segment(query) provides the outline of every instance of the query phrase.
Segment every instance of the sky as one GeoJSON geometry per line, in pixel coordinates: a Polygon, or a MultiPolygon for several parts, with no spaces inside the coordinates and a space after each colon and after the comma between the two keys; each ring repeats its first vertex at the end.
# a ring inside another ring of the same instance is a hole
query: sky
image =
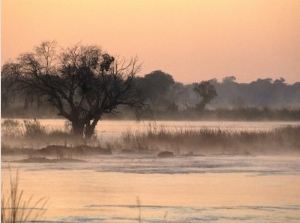
{"type": "Polygon", "coordinates": [[[175,80],[186,84],[216,78],[220,81],[227,76],[235,76],[238,82],[250,82],[260,78],[285,78],[287,83],[292,83],[300,81],[300,0],[87,0],[2,0],[1,57],[2,64],[17,57],[20,53],[29,52],[43,41],[54,40],[62,47],[68,47],[80,42],[87,45],[92,44],[100,45],[102,49],[113,55],[118,55],[128,59],[137,56],[143,68],[138,75],[143,76],[155,70],[161,70],[172,75],[175,80]]]}

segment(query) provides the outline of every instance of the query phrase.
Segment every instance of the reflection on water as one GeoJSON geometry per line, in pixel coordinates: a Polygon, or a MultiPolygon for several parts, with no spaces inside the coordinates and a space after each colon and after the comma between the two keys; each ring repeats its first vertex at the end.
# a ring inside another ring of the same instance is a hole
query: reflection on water
{"type": "Polygon", "coordinates": [[[300,222],[300,157],[228,156],[184,157],[161,159],[149,156],[123,156],[82,157],[88,162],[82,163],[22,163],[6,162],[8,160],[18,159],[18,157],[2,157],[2,181],[6,183],[9,179],[8,163],[12,168],[19,167],[20,171],[20,187],[24,190],[25,196],[49,197],[48,210],[44,216],[47,222],[90,222],[121,223],[138,222],[139,211],[140,209],[142,222],[231,222],[300,222]],[[141,200],[141,206],[137,205],[137,197],[141,200]]]}

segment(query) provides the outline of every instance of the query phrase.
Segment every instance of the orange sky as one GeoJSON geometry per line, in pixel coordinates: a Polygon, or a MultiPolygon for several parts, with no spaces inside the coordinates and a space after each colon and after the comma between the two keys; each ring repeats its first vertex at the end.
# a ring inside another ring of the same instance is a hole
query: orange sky
{"type": "Polygon", "coordinates": [[[238,82],[247,82],[266,77],[276,78],[284,77],[289,84],[300,80],[300,0],[134,0],[2,0],[2,63],[10,59],[14,59],[19,53],[30,51],[43,40],[56,40],[63,48],[81,41],[85,44],[99,44],[107,51],[113,55],[117,54],[129,58],[136,55],[143,64],[140,75],[159,69],[171,74],[177,82],[190,83],[213,78],[220,80],[226,76],[236,76],[238,82]]]}

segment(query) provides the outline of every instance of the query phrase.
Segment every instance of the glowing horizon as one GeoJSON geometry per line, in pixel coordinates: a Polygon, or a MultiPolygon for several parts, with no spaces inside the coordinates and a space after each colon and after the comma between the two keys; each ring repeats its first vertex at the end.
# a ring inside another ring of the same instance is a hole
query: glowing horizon
{"type": "Polygon", "coordinates": [[[186,1],[178,0],[150,1],[126,0],[120,1],[100,0],[46,0],[42,1],[36,0],[2,0],[2,64],[24,52],[31,51],[33,47],[45,40],[56,40],[61,46],[66,47],[81,41],[85,44],[100,44],[104,50],[113,55],[117,54],[129,58],[137,55],[143,65],[139,75],[143,75],[155,70],[161,70],[172,75],[177,82],[190,83],[213,78],[220,80],[226,76],[235,76],[238,82],[249,82],[261,78],[271,78],[276,79],[282,77],[289,83],[300,81],[300,1],[296,0],[196,0],[186,1]]]}

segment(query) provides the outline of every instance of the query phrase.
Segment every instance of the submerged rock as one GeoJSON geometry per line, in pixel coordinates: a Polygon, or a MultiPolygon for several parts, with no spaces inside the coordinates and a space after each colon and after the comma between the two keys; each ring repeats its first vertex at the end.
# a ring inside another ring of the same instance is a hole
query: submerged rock
{"type": "Polygon", "coordinates": [[[183,156],[188,157],[192,156],[190,157],[198,156],[203,157],[206,155],[200,154],[195,154],[191,151],[187,153],[182,155],[183,156]]]}
{"type": "Polygon", "coordinates": [[[195,156],[195,154],[191,151],[189,151],[189,152],[183,155],[184,156],[195,156]]]}
{"type": "Polygon", "coordinates": [[[74,147],[69,147],[57,145],[50,145],[46,147],[41,149],[40,152],[41,154],[48,155],[56,155],[64,157],[64,156],[69,155],[86,155],[90,154],[94,155],[98,154],[105,155],[111,155],[112,153],[113,152],[109,149],[104,149],[100,147],[92,147],[83,145],[74,147]]]}
{"type": "Polygon", "coordinates": [[[169,151],[163,151],[159,153],[158,156],[159,157],[165,158],[166,157],[173,157],[174,155],[174,153],[169,151]]]}
{"type": "Polygon", "coordinates": [[[86,162],[86,161],[78,159],[71,159],[67,158],[57,159],[50,159],[43,157],[31,157],[26,159],[15,161],[13,162],[26,163],[53,163],[70,162],[86,162]]]}
{"type": "Polygon", "coordinates": [[[99,147],[94,147],[82,145],[80,146],[78,146],[73,148],[75,153],[82,154],[98,154],[107,155],[111,155],[112,153],[111,149],[106,149],[99,147]]]}
{"type": "Polygon", "coordinates": [[[131,154],[135,153],[135,151],[130,149],[122,149],[121,153],[124,154],[131,154]]]}

